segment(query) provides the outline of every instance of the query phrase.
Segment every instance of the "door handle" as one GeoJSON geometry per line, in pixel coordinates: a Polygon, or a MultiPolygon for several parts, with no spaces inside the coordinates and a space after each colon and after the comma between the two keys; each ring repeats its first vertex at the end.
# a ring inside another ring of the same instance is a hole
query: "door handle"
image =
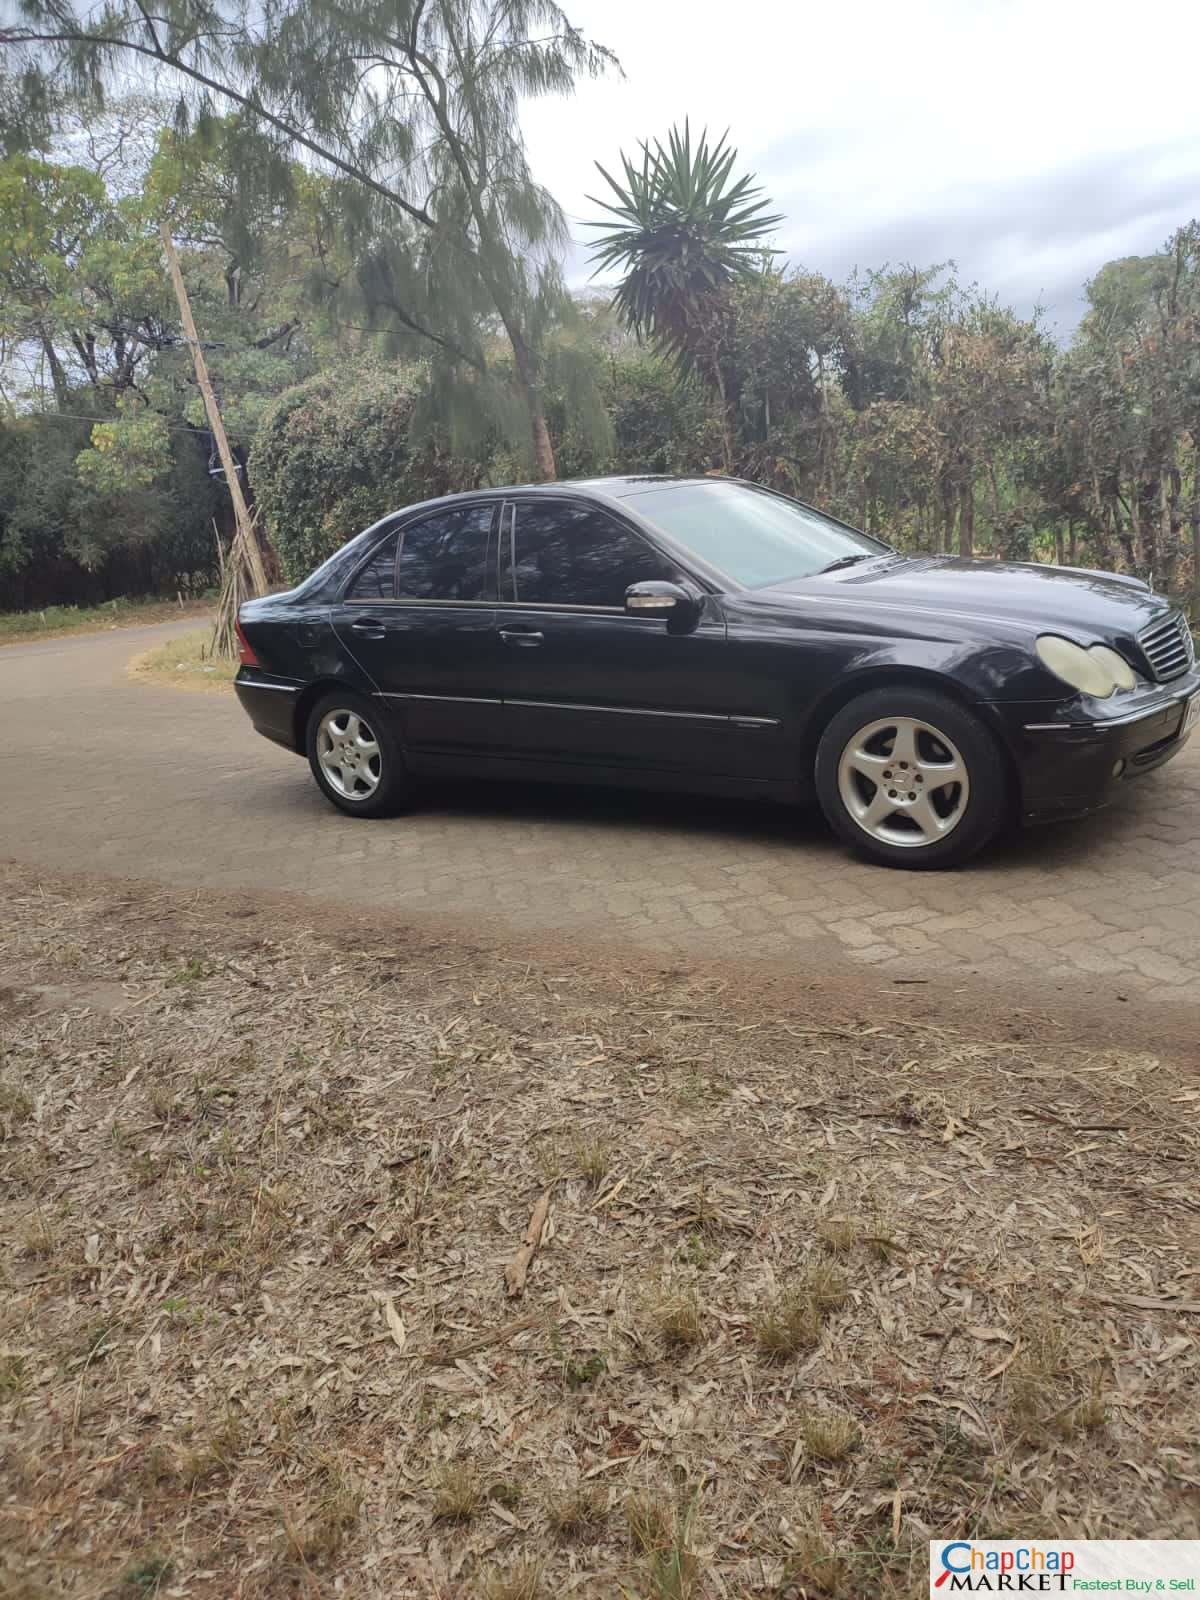
{"type": "Polygon", "coordinates": [[[367,616],[362,616],[355,619],[350,625],[350,631],[369,639],[381,639],[385,637],[386,630],[385,625],[380,619],[367,616]]]}
{"type": "Polygon", "coordinates": [[[544,641],[544,634],[539,631],[524,629],[502,629],[498,630],[500,639],[506,644],[524,648],[534,648],[540,646],[544,641]]]}

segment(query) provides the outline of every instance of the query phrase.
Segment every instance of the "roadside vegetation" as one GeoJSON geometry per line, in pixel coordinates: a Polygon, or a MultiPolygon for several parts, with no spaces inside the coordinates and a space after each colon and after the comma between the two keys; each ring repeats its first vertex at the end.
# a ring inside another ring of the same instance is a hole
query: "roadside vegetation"
{"type": "Polygon", "coordinates": [[[1085,315],[1066,339],[936,261],[871,266],[842,283],[772,247],[783,220],[730,143],[687,126],[656,130],[595,177],[592,251],[603,289],[574,295],[564,285],[568,220],[529,167],[517,113],[523,101],[616,73],[611,52],[582,34],[552,0],[428,0],[399,28],[369,0],[285,0],[267,14],[236,1],[177,0],[168,39],[136,0],[118,0],[101,16],[69,0],[49,19],[25,0],[0,41],[6,76],[0,152],[0,341],[9,360],[0,438],[0,607],[22,608],[211,582],[231,503],[164,268],[160,224],[168,218],[247,500],[257,507],[271,578],[293,580],[383,511],[462,488],[606,472],[734,473],[803,497],[910,550],[1044,560],[1136,573],[1200,611],[1200,221],[1180,216],[1156,252],[1102,263],[1085,287],[1085,315]],[[131,63],[155,58],[160,96],[130,96],[131,63]],[[372,61],[371,95],[363,97],[360,62],[372,61]]]}
{"type": "Polygon", "coordinates": [[[238,663],[213,654],[212,646],[212,629],[206,628],[192,631],[136,656],[129,664],[129,674],[138,681],[161,684],[179,688],[215,691],[228,691],[237,672],[238,663]]]}
{"type": "Polygon", "coordinates": [[[1200,1106],[1192,1063],[1046,1040],[1053,1024],[990,1040],[908,1021],[898,991],[893,1014],[836,1017],[697,969],[533,956],[250,901],[54,879],[0,868],[7,913],[0,945],[0,1592],[6,1595],[373,1596],[636,1596],[640,1600],[925,1594],[930,1536],[1174,1537],[1194,1532],[1197,1378],[1194,1180],[1200,1106]]]}
{"type": "Polygon", "coordinates": [[[212,600],[202,598],[184,601],[134,597],[116,599],[98,606],[50,606],[37,611],[0,612],[0,645],[79,632],[95,632],[191,617],[211,610],[212,600]]]}

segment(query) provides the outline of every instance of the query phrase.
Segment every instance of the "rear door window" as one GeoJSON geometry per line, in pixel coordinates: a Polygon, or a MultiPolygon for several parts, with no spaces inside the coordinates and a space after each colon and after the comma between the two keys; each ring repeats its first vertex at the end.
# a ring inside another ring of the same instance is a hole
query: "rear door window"
{"type": "Polygon", "coordinates": [[[402,529],[394,595],[397,599],[485,601],[493,597],[488,558],[489,538],[495,507],[489,503],[442,511],[402,529]]]}

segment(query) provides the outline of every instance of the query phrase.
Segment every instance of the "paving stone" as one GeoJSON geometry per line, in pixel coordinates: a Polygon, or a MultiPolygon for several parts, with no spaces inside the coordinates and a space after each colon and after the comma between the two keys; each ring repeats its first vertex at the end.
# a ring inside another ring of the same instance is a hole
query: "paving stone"
{"type": "Polygon", "coordinates": [[[1095,819],[1019,834],[958,872],[909,874],[876,870],[847,854],[812,812],[669,797],[464,784],[433,789],[405,816],[374,824],[344,820],[320,802],[303,761],[256,737],[235,701],[133,684],[124,674],[128,657],[170,636],[172,626],[0,648],[0,851],[22,861],[66,871],[98,870],[202,888],[253,887],[332,896],[340,905],[478,919],[572,944],[586,938],[624,940],[643,950],[792,961],[803,972],[849,961],[882,976],[981,974],[1009,979],[1106,980],[1160,1001],[1200,995],[1200,739],[1169,768],[1125,789],[1119,802],[1095,819]]]}

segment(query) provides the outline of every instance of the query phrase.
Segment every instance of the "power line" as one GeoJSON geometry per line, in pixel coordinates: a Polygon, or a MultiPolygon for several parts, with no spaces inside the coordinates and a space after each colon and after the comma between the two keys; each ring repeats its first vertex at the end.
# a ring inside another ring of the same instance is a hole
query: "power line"
{"type": "MultiPolygon", "coordinates": [[[[7,421],[12,422],[55,420],[75,420],[89,422],[95,425],[122,420],[115,416],[92,416],[85,414],[55,411],[56,412],[32,412],[14,413],[7,421]]],[[[181,432],[199,436],[212,432],[206,427],[164,422],[163,426],[169,431],[181,432]]]]}

